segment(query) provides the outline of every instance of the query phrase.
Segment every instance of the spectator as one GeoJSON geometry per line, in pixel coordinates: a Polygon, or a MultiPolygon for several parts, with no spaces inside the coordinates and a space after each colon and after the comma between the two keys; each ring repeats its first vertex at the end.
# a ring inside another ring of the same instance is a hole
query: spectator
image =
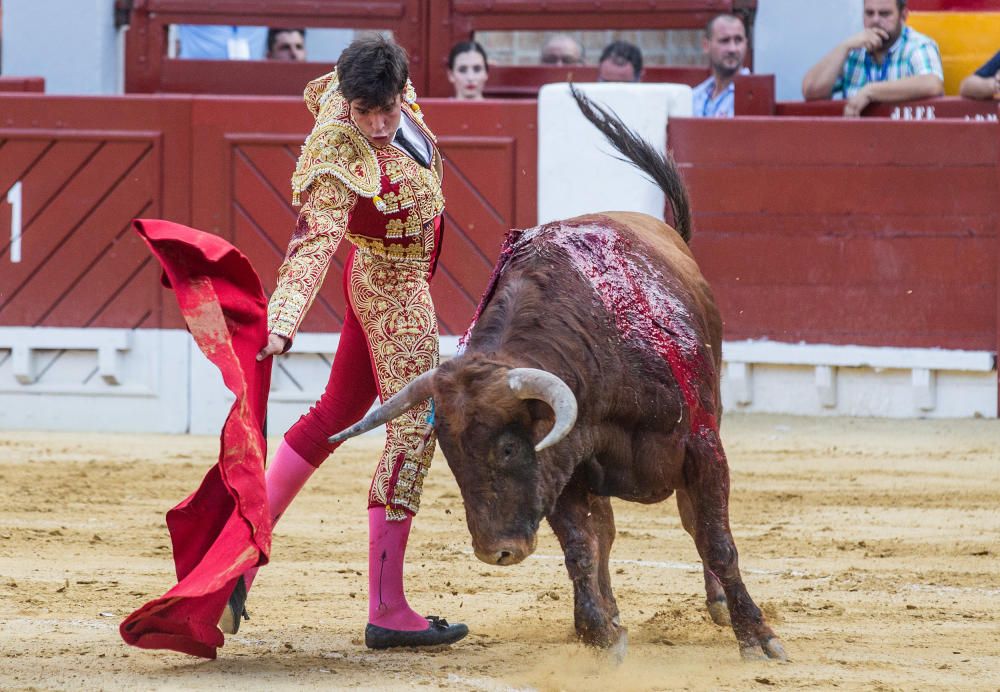
{"type": "Polygon", "coordinates": [[[448,78],[455,90],[454,98],[468,100],[480,100],[484,98],[483,93],[488,77],[488,62],[487,55],[483,47],[477,41],[466,41],[455,44],[450,51],[448,59],[448,78]]]}
{"type": "Polygon", "coordinates": [[[600,56],[598,68],[598,82],[638,82],[641,78],[643,66],[642,53],[638,47],[628,42],[622,41],[614,41],[605,48],[600,56]]]}
{"type": "Polygon", "coordinates": [[[184,59],[214,59],[218,60],[235,59],[249,60],[262,58],[265,54],[267,42],[267,27],[208,25],[177,25],[177,57],[184,59]]]}
{"type": "Polygon", "coordinates": [[[269,28],[267,38],[267,59],[281,61],[306,61],[305,38],[305,29],[297,28],[269,28]]]}
{"type": "Polygon", "coordinates": [[[985,99],[1000,99],[1000,50],[993,57],[973,74],[965,78],[960,85],[960,95],[968,98],[985,99]]]}
{"type": "Polygon", "coordinates": [[[805,100],[836,98],[838,94],[847,99],[844,111],[845,117],[858,117],[869,104],[875,102],[895,102],[943,96],[943,71],[939,49],[934,40],[904,25],[909,14],[905,0],[864,0],[864,30],[839,44],[805,74],[802,87],[805,100]]]}
{"type": "Polygon", "coordinates": [[[583,48],[575,39],[567,34],[557,34],[550,37],[543,46],[540,57],[542,64],[551,65],[576,65],[583,64],[583,48]]]}
{"type": "Polygon", "coordinates": [[[708,58],[711,74],[709,78],[695,87],[693,93],[693,117],[734,117],[735,76],[742,71],[747,72],[743,67],[748,45],[745,26],[741,18],[733,14],[724,13],[716,16],[707,23],[702,41],[702,50],[708,58]]]}

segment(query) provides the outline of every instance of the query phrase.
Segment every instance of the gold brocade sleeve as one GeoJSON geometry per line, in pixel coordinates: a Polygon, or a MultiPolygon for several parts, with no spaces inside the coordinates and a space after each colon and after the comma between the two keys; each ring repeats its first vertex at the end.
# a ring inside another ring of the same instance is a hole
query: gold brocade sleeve
{"type": "Polygon", "coordinates": [[[357,201],[357,195],[331,176],[322,176],[311,185],[309,197],[301,208],[296,229],[289,243],[285,258],[278,272],[277,284],[268,304],[268,328],[271,333],[293,339],[302,321],[326,275],[331,260],[346,232],[350,212],[357,201]]]}

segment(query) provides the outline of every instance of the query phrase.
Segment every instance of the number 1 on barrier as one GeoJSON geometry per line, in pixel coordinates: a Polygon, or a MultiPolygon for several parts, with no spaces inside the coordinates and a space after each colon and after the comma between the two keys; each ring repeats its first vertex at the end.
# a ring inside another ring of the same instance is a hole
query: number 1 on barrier
{"type": "Polygon", "coordinates": [[[10,257],[12,264],[21,262],[22,206],[22,184],[19,180],[11,187],[7,193],[6,200],[11,206],[11,234],[10,257]]]}

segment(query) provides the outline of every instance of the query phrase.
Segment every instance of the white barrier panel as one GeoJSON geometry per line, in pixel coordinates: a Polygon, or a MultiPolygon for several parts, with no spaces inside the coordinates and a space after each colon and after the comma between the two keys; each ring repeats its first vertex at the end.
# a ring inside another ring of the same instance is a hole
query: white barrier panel
{"type": "Polygon", "coordinates": [[[933,349],[795,344],[765,341],[724,342],[723,349],[724,366],[722,388],[724,407],[728,410],[805,415],[826,415],[903,418],[998,417],[996,357],[991,352],[933,349]]]}
{"type": "MultiPolygon", "coordinates": [[[[185,330],[0,328],[0,429],[218,434],[234,400],[214,366],[201,354],[185,330]]],[[[997,417],[997,374],[993,353],[930,349],[902,349],[748,341],[723,343],[723,403],[727,410],[808,415],[843,415],[873,417],[997,417]]],[[[292,352],[276,359],[273,370],[267,434],[280,435],[319,398],[327,382],[338,339],[336,334],[299,334],[292,352]]],[[[443,337],[442,359],[456,355],[457,337],[443,337]]]]}
{"type": "MultiPolygon", "coordinates": [[[[302,333],[297,335],[291,351],[276,358],[272,370],[272,378],[268,409],[267,431],[270,436],[280,435],[299,419],[320,397],[328,381],[331,367],[339,339],[339,334],[302,333]]],[[[233,396],[224,386],[220,373],[206,358],[199,356],[192,360],[191,434],[216,434],[221,428],[234,400],[233,396]]],[[[441,337],[442,360],[451,357],[457,352],[458,337],[441,337]]],[[[381,427],[371,433],[380,434],[381,427]]]]}
{"type": "Polygon", "coordinates": [[[184,433],[188,428],[189,377],[191,369],[190,336],[182,330],[79,329],[43,328],[0,328],[0,429],[33,429],[46,430],[184,433]]]}
{"type": "MultiPolygon", "coordinates": [[[[633,211],[646,213],[662,220],[665,202],[663,191],[630,164],[620,161],[620,155],[604,137],[580,112],[570,93],[568,83],[543,85],[538,97],[538,222],[542,223],[589,213],[608,211],[633,211]]],[[[588,83],[575,85],[593,101],[617,113],[627,125],[645,139],[658,151],[665,151],[667,121],[670,116],[691,116],[692,92],[690,86],[677,84],[588,83]]]]}

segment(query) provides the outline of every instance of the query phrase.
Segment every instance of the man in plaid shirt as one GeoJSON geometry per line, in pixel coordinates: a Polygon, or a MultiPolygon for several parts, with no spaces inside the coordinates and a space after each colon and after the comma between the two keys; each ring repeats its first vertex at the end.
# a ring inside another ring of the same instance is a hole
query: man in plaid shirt
{"type": "Polygon", "coordinates": [[[942,96],[944,92],[942,63],[938,46],[932,39],[906,26],[907,11],[906,0],[864,0],[864,30],[842,42],[806,73],[802,87],[805,100],[826,99],[842,96],[847,99],[843,115],[857,118],[870,103],[907,101],[942,96]]]}

